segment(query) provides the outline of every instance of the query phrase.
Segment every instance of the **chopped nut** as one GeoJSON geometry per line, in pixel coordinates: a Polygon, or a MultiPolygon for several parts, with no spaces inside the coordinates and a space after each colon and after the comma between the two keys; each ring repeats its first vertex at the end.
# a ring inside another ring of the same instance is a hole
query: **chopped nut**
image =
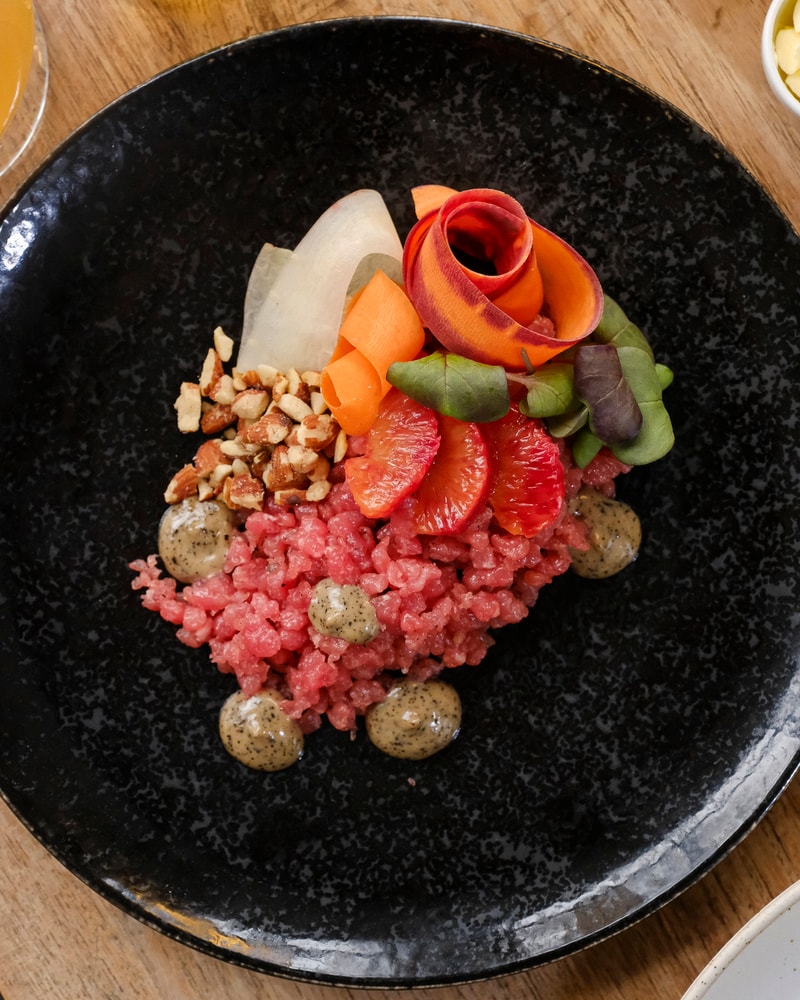
{"type": "Polygon", "coordinates": [[[246,446],[237,438],[232,440],[222,440],[220,447],[223,455],[229,458],[239,458],[248,454],[246,446]]]}
{"type": "Polygon", "coordinates": [[[298,444],[288,447],[287,456],[290,464],[295,471],[302,474],[306,474],[316,467],[317,459],[317,453],[313,450],[298,444]]]}
{"type": "Polygon", "coordinates": [[[263,481],[268,490],[273,492],[283,489],[296,487],[302,484],[296,472],[292,467],[288,457],[288,450],[285,445],[281,444],[276,446],[272,454],[263,474],[263,481]]]}
{"type": "Polygon", "coordinates": [[[218,488],[226,478],[232,475],[233,469],[232,464],[222,462],[214,468],[208,477],[208,481],[212,488],[218,488]]]}
{"type": "Polygon", "coordinates": [[[231,405],[231,409],[239,418],[254,421],[260,418],[264,413],[270,401],[270,396],[266,389],[260,388],[248,388],[238,393],[231,405]]]}
{"type": "Polygon", "coordinates": [[[221,449],[221,442],[217,439],[212,439],[204,442],[198,449],[195,455],[194,462],[194,466],[198,478],[207,478],[216,466],[223,461],[223,453],[221,449]]]}
{"type": "Polygon", "coordinates": [[[222,362],[226,363],[230,361],[233,353],[234,341],[224,331],[219,325],[214,331],[213,336],[215,348],[222,362]]]}
{"type": "Polygon", "coordinates": [[[302,380],[299,372],[294,368],[290,368],[286,373],[287,383],[287,387],[286,391],[296,396],[302,380]]]}
{"type": "Polygon", "coordinates": [[[339,430],[338,424],[330,414],[320,414],[310,413],[301,419],[298,431],[298,444],[320,451],[335,441],[339,430]]]}
{"type": "Polygon", "coordinates": [[[235,422],[236,417],[230,404],[214,403],[203,415],[200,422],[200,427],[205,434],[217,434],[229,427],[235,422]]]}
{"type": "Polygon", "coordinates": [[[327,479],[330,471],[330,462],[324,454],[320,453],[316,455],[316,461],[312,469],[306,473],[310,481],[315,482],[320,480],[327,479]]]}
{"type": "Polygon", "coordinates": [[[282,395],[288,391],[288,384],[289,384],[287,376],[279,372],[274,381],[272,387],[272,395],[275,402],[279,401],[282,395]]]}
{"type": "Polygon", "coordinates": [[[328,408],[327,404],[321,392],[317,391],[311,391],[309,400],[309,404],[314,414],[322,414],[327,412],[328,408]]]}
{"type": "Polygon", "coordinates": [[[290,417],[281,411],[277,410],[265,414],[254,423],[241,429],[241,437],[244,442],[262,445],[276,445],[282,442],[294,426],[290,417]]]}
{"type": "Polygon", "coordinates": [[[344,430],[339,429],[334,445],[333,460],[335,464],[341,461],[345,458],[347,451],[347,436],[344,430]]]}
{"type": "Polygon", "coordinates": [[[279,408],[294,420],[300,424],[304,417],[313,415],[310,406],[296,395],[288,393],[283,393],[277,401],[279,408]]]}
{"type": "Polygon", "coordinates": [[[164,500],[169,504],[177,503],[196,494],[197,490],[197,475],[193,466],[189,464],[183,466],[172,478],[164,493],[164,500]]]}
{"type": "Polygon", "coordinates": [[[296,488],[282,489],[274,491],[274,499],[277,504],[281,506],[296,506],[306,501],[307,497],[307,491],[296,488]]]}
{"type": "Polygon", "coordinates": [[[327,496],[331,488],[331,483],[325,479],[313,482],[306,491],[306,500],[313,502],[319,502],[327,496]]]}
{"type": "Polygon", "coordinates": [[[235,475],[225,480],[222,495],[224,501],[229,507],[261,510],[264,497],[264,488],[262,483],[247,472],[243,474],[235,475]]]}
{"type": "Polygon", "coordinates": [[[258,376],[262,385],[268,388],[273,388],[277,378],[281,374],[278,369],[266,364],[257,365],[257,369],[258,376]]]}
{"type": "Polygon", "coordinates": [[[308,403],[310,399],[311,391],[310,387],[302,378],[299,372],[295,369],[290,369],[286,374],[288,382],[286,391],[291,395],[296,396],[304,402],[308,403]]]}
{"type": "Polygon", "coordinates": [[[245,370],[233,369],[233,376],[234,382],[238,389],[252,387],[273,388],[276,380],[281,374],[276,368],[263,364],[254,369],[245,370]]]}
{"type": "Polygon", "coordinates": [[[213,346],[206,354],[198,383],[183,382],[175,405],[180,429],[188,433],[200,429],[211,438],[197,449],[192,465],[185,466],[172,478],[164,497],[171,503],[195,494],[203,499],[219,496],[232,508],[261,509],[266,487],[280,504],[290,505],[323,499],[330,490],[331,461],[341,461],[347,453],[347,437],[331,414],[320,388],[322,372],[314,370],[299,371],[293,368],[284,373],[267,364],[243,371],[233,367],[230,375],[223,368],[232,357],[235,343],[219,326],[214,329],[213,346]]]}
{"type": "Polygon", "coordinates": [[[271,453],[268,451],[260,451],[252,457],[250,468],[251,474],[263,480],[263,475],[270,458],[271,453]]]}
{"type": "Polygon", "coordinates": [[[223,373],[206,394],[215,402],[223,404],[231,404],[235,397],[237,391],[234,386],[232,376],[223,373]]]}
{"type": "Polygon", "coordinates": [[[202,397],[200,387],[197,383],[181,382],[180,393],[174,404],[178,417],[178,429],[185,434],[199,430],[202,408],[202,397]]]}
{"type": "Polygon", "coordinates": [[[216,350],[212,348],[208,350],[201,372],[199,380],[201,392],[205,395],[209,395],[211,390],[215,387],[224,374],[222,362],[216,350]]]}

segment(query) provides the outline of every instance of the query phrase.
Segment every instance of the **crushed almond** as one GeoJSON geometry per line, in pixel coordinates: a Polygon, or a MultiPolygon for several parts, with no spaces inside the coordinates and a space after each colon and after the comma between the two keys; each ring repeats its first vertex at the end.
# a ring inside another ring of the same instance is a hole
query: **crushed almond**
{"type": "Polygon", "coordinates": [[[208,351],[200,374],[199,381],[201,391],[206,397],[214,389],[224,373],[221,359],[216,350],[212,348],[208,351]]]}
{"type": "Polygon", "coordinates": [[[270,402],[269,392],[263,388],[250,387],[239,392],[231,405],[232,410],[238,418],[250,421],[259,419],[265,412],[270,402]]]}
{"type": "Polygon", "coordinates": [[[175,406],[180,431],[188,433],[200,430],[209,437],[197,449],[193,462],[178,470],[165,490],[165,500],[171,504],[195,495],[203,499],[217,498],[235,510],[261,510],[268,494],[280,505],[289,506],[322,500],[331,491],[330,468],[346,456],[347,438],[329,411],[320,389],[322,372],[291,369],[284,373],[267,364],[245,371],[225,368],[233,356],[234,342],[220,326],[213,330],[213,346],[206,354],[197,383],[183,382],[175,406]]]}
{"type": "Polygon", "coordinates": [[[224,373],[210,388],[207,394],[211,400],[217,403],[231,405],[236,397],[237,391],[234,385],[232,376],[224,373]]]}
{"type": "Polygon", "coordinates": [[[334,463],[338,463],[344,459],[347,451],[347,436],[345,432],[340,429],[337,434],[334,447],[333,460],[334,463]]]}
{"type": "Polygon", "coordinates": [[[331,488],[331,483],[326,480],[320,480],[311,484],[306,491],[306,501],[319,502],[327,496],[331,488]]]}
{"type": "Polygon", "coordinates": [[[298,396],[292,393],[286,392],[282,394],[277,402],[278,407],[292,419],[298,423],[302,421],[304,417],[313,415],[310,406],[298,396]]]}
{"type": "Polygon", "coordinates": [[[221,447],[221,442],[217,439],[210,439],[202,443],[195,454],[194,463],[194,468],[199,479],[207,479],[211,473],[223,460],[223,453],[221,447]]]}
{"type": "Polygon", "coordinates": [[[210,435],[219,433],[232,425],[237,419],[230,404],[215,403],[204,412],[200,422],[200,429],[205,433],[210,435]]]}
{"type": "Polygon", "coordinates": [[[233,355],[234,341],[224,331],[221,326],[215,328],[213,335],[214,347],[222,362],[226,363],[230,361],[233,355]]]}
{"type": "Polygon", "coordinates": [[[202,409],[202,396],[200,387],[197,383],[181,382],[179,394],[174,405],[178,418],[178,428],[183,433],[190,433],[199,430],[202,409]]]}
{"type": "Polygon", "coordinates": [[[187,464],[180,469],[172,478],[165,491],[164,498],[168,504],[174,504],[196,494],[198,483],[197,473],[193,465],[187,464]]]}
{"type": "Polygon", "coordinates": [[[303,417],[297,430],[297,440],[300,445],[320,451],[324,449],[335,441],[339,430],[338,425],[330,414],[322,414],[310,413],[303,417]]]}

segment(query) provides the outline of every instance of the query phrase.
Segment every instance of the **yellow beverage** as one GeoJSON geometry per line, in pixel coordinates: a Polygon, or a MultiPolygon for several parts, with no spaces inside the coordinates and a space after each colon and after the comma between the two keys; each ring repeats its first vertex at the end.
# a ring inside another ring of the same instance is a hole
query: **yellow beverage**
{"type": "Polygon", "coordinates": [[[0,133],[6,128],[16,109],[24,91],[30,69],[34,46],[34,18],[31,0],[0,0],[0,133]]]}

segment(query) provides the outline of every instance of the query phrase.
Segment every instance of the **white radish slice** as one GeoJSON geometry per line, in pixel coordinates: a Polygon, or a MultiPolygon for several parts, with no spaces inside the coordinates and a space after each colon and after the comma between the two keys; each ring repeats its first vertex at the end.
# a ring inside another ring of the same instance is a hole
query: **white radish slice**
{"type": "Polygon", "coordinates": [[[329,360],[336,344],[348,287],[361,260],[371,254],[383,254],[397,261],[402,261],[402,243],[380,192],[363,188],[340,199],[322,214],[292,252],[265,248],[257,260],[246,293],[242,339],[236,363],[238,370],[251,370],[263,363],[285,372],[292,367],[301,370],[321,370],[329,360]]]}
{"type": "MultiPolygon", "coordinates": [[[[286,263],[292,256],[292,251],[267,243],[262,248],[257,257],[250,274],[245,296],[243,315],[243,331],[252,330],[259,312],[268,294],[286,263]]],[[[243,335],[242,344],[245,339],[243,335]]]]}

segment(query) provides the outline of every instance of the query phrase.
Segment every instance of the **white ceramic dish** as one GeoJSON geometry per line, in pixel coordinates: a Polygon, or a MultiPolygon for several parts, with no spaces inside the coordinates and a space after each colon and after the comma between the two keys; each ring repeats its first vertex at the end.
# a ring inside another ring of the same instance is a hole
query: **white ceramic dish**
{"type": "Polygon", "coordinates": [[[775,50],[775,37],[779,28],[792,24],[792,13],[796,0],[772,0],[766,14],[762,31],[761,48],[763,69],[769,85],[781,103],[800,118],[800,98],[796,97],[786,84],[778,65],[775,50]]]}
{"type": "Polygon", "coordinates": [[[800,998],[800,882],[796,882],[758,912],[720,951],[701,973],[684,995],[683,1000],[788,1000],[800,998]]]}

